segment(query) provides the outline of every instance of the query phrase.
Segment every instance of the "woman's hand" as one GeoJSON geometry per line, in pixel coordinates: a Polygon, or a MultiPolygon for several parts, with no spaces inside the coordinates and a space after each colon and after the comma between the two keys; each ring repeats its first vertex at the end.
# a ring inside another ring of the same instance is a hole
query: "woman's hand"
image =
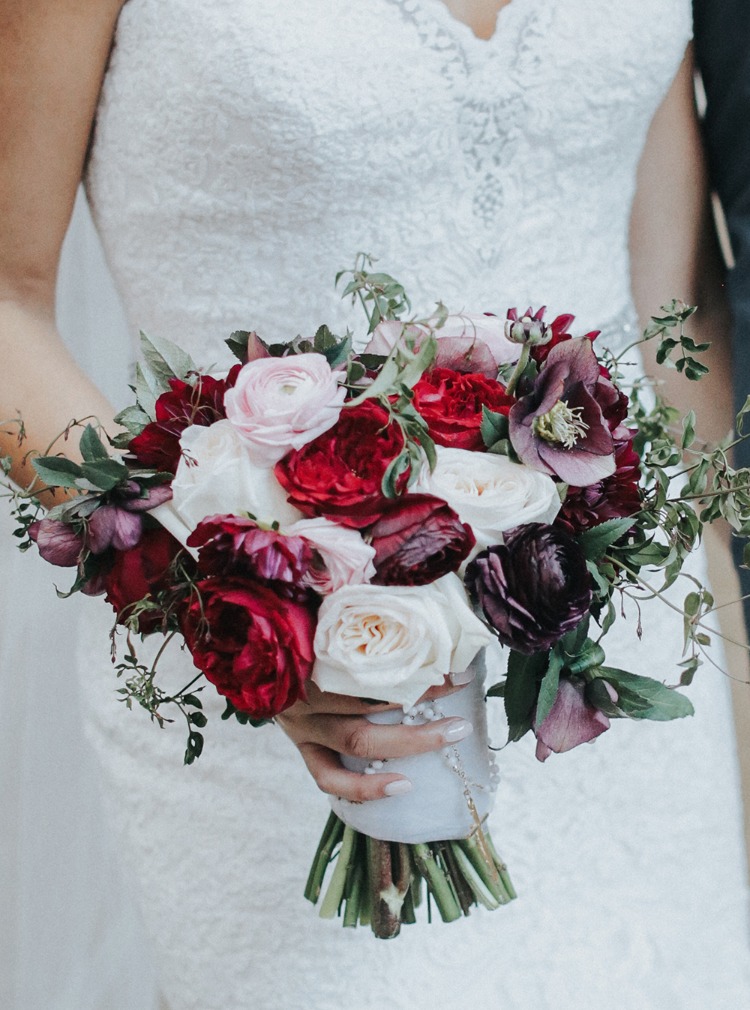
{"type": "MultiPolygon", "coordinates": [[[[275,718],[298,748],[316,784],[323,791],[354,802],[360,802],[408,792],[412,786],[407,777],[394,773],[361,774],[347,770],[342,766],[339,755],[343,754],[368,759],[390,759],[426,753],[466,738],[473,730],[472,724],[461,718],[447,718],[417,726],[375,724],[368,721],[365,715],[400,708],[394,705],[367,702],[354,698],[320,691],[315,684],[309,683],[307,700],[298,702],[275,718]]],[[[446,679],[445,684],[426,693],[423,700],[433,700],[451,693],[468,683],[472,677],[457,673],[446,679]]]]}

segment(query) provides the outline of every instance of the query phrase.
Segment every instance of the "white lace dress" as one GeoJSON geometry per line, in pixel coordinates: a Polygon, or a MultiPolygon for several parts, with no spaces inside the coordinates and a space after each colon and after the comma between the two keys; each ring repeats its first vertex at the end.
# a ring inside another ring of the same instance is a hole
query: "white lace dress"
{"type": "MultiPolygon", "coordinates": [[[[323,321],[340,328],[357,320],[333,290],[333,275],[363,249],[405,283],[419,309],[440,297],[453,309],[496,311],[527,304],[576,313],[580,326],[621,335],[631,322],[626,234],[636,166],[650,120],[680,63],[691,30],[689,0],[515,0],[501,12],[495,38],[481,42],[437,0],[130,0],[122,12],[98,118],[87,184],[96,220],[133,326],[177,340],[206,365],[223,357],[222,341],[234,328],[254,328],[269,340],[286,339],[323,321]]],[[[747,905],[732,724],[725,679],[707,667],[693,688],[696,718],[668,725],[617,724],[593,745],[538,765],[530,739],[503,751],[493,834],[510,866],[520,899],[509,907],[447,926],[410,926],[390,944],[318,919],[302,897],[304,879],[327,809],[293,748],[276,727],[257,731],[217,720],[222,704],[212,704],[206,752],[193,768],[182,767],[183,728],[158,730],[139,712],[128,714],[114,701],[102,602],[90,601],[80,652],[91,736],[102,755],[110,804],[134,891],[138,891],[171,1010],[310,1010],[495,1006],[513,1010],[716,1010],[750,1005],[745,924],[747,905]]],[[[644,612],[644,641],[638,646],[632,617],[621,635],[621,665],[672,678],[680,647],[679,629],[664,610],[644,612]]],[[[173,674],[184,681],[190,662],[178,654],[173,674]]]]}

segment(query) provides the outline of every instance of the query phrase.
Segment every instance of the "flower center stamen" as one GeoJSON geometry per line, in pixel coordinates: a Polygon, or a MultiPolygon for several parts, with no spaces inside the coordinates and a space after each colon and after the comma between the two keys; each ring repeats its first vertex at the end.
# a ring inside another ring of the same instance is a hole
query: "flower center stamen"
{"type": "Polygon", "coordinates": [[[534,420],[533,429],[536,435],[548,442],[560,445],[569,449],[574,447],[579,439],[584,436],[589,427],[582,419],[583,407],[570,408],[565,401],[559,399],[547,413],[539,416],[534,420]]]}

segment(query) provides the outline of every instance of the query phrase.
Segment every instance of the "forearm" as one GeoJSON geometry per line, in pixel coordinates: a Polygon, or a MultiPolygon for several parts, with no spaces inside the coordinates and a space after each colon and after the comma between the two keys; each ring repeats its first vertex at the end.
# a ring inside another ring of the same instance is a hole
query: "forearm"
{"type": "Polygon", "coordinates": [[[27,486],[36,475],[29,459],[35,454],[61,451],[73,457],[77,455],[77,438],[74,433],[66,442],[58,439],[72,421],[95,416],[109,433],[114,433],[113,410],[94,384],[79,369],[57,333],[51,314],[31,300],[9,298],[0,302],[0,449],[0,455],[11,458],[11,477],[21,486],[27,486]],[[23,423],[23,440],[18,439],[21,430],[16,418],[23,423]]]}

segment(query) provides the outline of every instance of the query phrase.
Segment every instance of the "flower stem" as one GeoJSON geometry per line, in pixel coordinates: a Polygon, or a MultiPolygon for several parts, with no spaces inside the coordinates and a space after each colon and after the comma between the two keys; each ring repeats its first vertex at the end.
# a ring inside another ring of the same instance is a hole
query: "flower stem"
{"type": "Polygon", "coordinates": [[[331,860],[333,851],[343,835],[344,826],[342,822],[333,811],[331,811],[318,845],[309,874],[304,893],[305,898],[315,904],[319,898],[326,869],[331,860]]]}
{"type": "Polygon", "coordinates": [[[335,869],[322,903],[319,912],[321,918],[334,918],[338,911],[343,897],[350,864],[352,859],[357,832],[347,824],[344,828],[341,846],[336,862],[335,869]]]}
{"type": "Polygon", "coordinates": [[[531,349],[529,343],[522,344],[521,353],[512,373],[506,387],[506,392],[509,396],[514,394],[517,385],[529,361],[531,349]]]}
{"type": "Polygon", "coordinates": [[[388,939],[398,935],[401,923],[401,911],[407,888],[400,888],[398,883],[394,880],[394,862],[390,843],[371,838],[367,836],[367,861],[369,869],[369,885],[371,901],[371,927],[377,938],[388,939]]]}
{"type": "Polygon", "coordinates": [[[517,894],[511,880],[508,870],[507,865],[498,854],[491,837],[490,833],[485,833],[485,838],[486,842],[506,891],[510,900],[517,899],[517,894]]]}
{"type": "Polygon", "coordinates": [[[412,851],[419,869],[427,883],[429,892],[436,902],[442,919],[446,922],[453,921],[461,917],[462,910],[434,856],[429,845],[422,843],[412,845],[412,851]]]}

